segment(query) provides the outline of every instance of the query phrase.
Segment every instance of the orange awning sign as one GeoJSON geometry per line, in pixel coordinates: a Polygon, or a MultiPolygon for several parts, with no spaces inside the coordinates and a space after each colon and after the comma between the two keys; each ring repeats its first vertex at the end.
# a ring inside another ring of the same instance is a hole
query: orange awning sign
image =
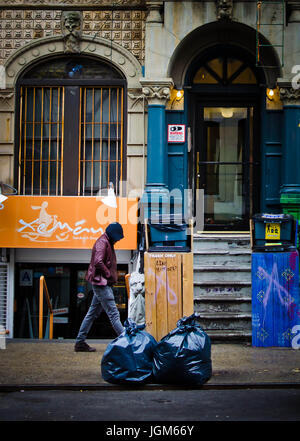
{"type": "Polygon", "coordinates": [[[5,203],[3,208],[0,212],[0,247],[15,248],[59,248],[90,249],[97,238],[102,234],[109,223],[117,221],[122,224],[125,238],[116,244],[116,249],[135,249],[137,245],[137,199],[117,198],[117,208],[106,207],[97,197],[65,197],[17,196],[11,196],[5,203]]]}

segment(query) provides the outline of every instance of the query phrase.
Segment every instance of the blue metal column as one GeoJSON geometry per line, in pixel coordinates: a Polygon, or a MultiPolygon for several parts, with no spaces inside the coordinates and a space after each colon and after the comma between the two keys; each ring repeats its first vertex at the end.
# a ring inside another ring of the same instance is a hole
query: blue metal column
{"type": "Polygon", "coordinates": [[[169,207],[168,174],[168,167],[167,163],[168,157],[168,153],[166,135],[166,125],[165,106],[170,94],[170,87],[172,83],[171,79],[162,80],[158,82],[142,79],[141,82],[143,86],[143,92],[148,102],[147,163],[147,176],[145,190],[141,200],[141,207],[143,211],[144,220],[150,218],[152,214],[160,214],[165,212],[165,207],[169,207]]]}
{"type": "Polygon", "coordinates": [[[167,154],[166,131],[165,105],[148,105],[148,125],[147,148],[147,169],[146,190],[153,188],[163,188],[167,186],[168,179],[167,172],[167,154]]]}

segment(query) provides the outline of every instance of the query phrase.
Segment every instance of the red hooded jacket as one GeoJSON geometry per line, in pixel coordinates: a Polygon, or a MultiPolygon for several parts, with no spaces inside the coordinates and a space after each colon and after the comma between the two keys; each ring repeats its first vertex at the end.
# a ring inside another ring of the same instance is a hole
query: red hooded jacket
{"type": "Polygon", "coordinates": [[[109,239],[106,233],[104,233],[97,239],[93,247],[92,252],[90,264],[86,276],[86,280],[93,284],[102,286],[109,285],[113,285],[118,280],[117,269],[117,265],[116,256],[114,248],[109,239]]]}

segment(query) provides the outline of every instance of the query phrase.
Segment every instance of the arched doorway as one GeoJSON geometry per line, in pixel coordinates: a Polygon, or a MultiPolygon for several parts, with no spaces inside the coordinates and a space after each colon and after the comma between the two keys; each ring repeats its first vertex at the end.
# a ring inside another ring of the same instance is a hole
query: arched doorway
{"type": "Polygon", "coordinates": [[[262,81],[261,76],[262,72],[257,70],[251,57],[239,48],[229,45],[217,45],[201,53],[190,66],[186,74],[185,85],[188,95],[188,105],[189,119],[193,134],[193,152],[189,166],[191,183],[195,189],[204,190],[204,224],[206,230],[231,230],[240,231],[249,229],[249,220],[253,213],[259,211],[260,148],[259,141],[260,90],[259,85],[262,81]]]}
{"type": "MultiPolygon", "coordinates": [[[[271,126],[280,127],[281,116],[280,112],[266,112],[266,89],[276,87],[278,78],[283,76],[277,51],[261,33],[260,40],[265,46],[261,59],[261,65],[257,67],[256,56],[256,30],[239,22],[221,20],[217,22],[212,22],[197,28],[188,34],[178,45],[173,53],[168,66],[168,74],[173,80],[176,90],[184,89],[184,117],[191,134],[188,149],[188,160],[186,185],[192,189],[196,199],[196,189],[210,184],[210,192],[216,192],[218,184],[223,191],[218,201],[218,193],[213,201],[213,194],[208,195],[207,205],[216,203],[216,207],[220,212],[222,205],[225,211],[226,200],[228,212],[230,204],[224,197],[224,191],[231,191],[231,216],[216,216],[212,208],[206,212],[205,230],[225,230],[242,231],[249,230],[249,219],[252,213],[269,210],[273,212],[281,208],[278,196],[280,189],[280,169],[281,151],[273,149],[275,139],[277,146],[281,146],[280,130],[270,131],[271,126]],[[207,148],[207,136],[217,136],[218,131],[226,134],[225,121],[228,126],[231,118],[231,123],[240,124],[240,129],[236,128],[235,160],[231,159],[228,152],[223,164],[213,164],[217,162],[217,146],[208,153],[207,148]],[[224,187],[222,181],[212,184],[212,176],[208,179],[208,172],[214,172],[221,171],[234,172],[235,180],[224,187]],[[219,112],[219,121],[217,115],[208,114],[210,110],[215,109],[238,109],[240,116],[233,110],[233,117],[227,119],[219,112]],[[247,148],[241,150],[239,146],[242,138],[247,148]],[[197,164],[197,160],[202,162],[210,164],[197,164]],[[238,152],[244,154],[238,158],[238,152]],[[232,161],[238,164],[227,164],[232,161]]],[[[196,214],[196,201],[194,200],[194,217],[196,214]]]]}

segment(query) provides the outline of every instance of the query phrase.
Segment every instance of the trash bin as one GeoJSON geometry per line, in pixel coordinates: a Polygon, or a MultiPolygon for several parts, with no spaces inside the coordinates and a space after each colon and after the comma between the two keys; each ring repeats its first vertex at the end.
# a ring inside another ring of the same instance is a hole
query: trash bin
{"type": "Polygon", "coordinates": [[[155,250],[159,251],[158,248],[162,251],[172,248],[173,251],[190,251],[190,248],[187,243],[188,223],[183,222],[181,215],[167,214],[169,215],[163,215],[153,215],[148,221],[149,228],[150,232],[150,246],[149,250],[155,250]]]}
{"type": "Polygon", "coordinates": [[[253,250],[260,251],[274,252],[281,251],[292,251],[296,249],[297,243],[297,233],[298,223],[292,215],[286,214],[257,214],[252,217],[252,246],[253,250]]]}
{"type": "Polygon", "coordinates": [[[293,336],[293,327],[300,323],[299,294],[299,255],[296,248],[297,224],[291,215],[256,215],[251,229],[252,251],[252,346],[261,347],[291,347],[293,336]]]}

